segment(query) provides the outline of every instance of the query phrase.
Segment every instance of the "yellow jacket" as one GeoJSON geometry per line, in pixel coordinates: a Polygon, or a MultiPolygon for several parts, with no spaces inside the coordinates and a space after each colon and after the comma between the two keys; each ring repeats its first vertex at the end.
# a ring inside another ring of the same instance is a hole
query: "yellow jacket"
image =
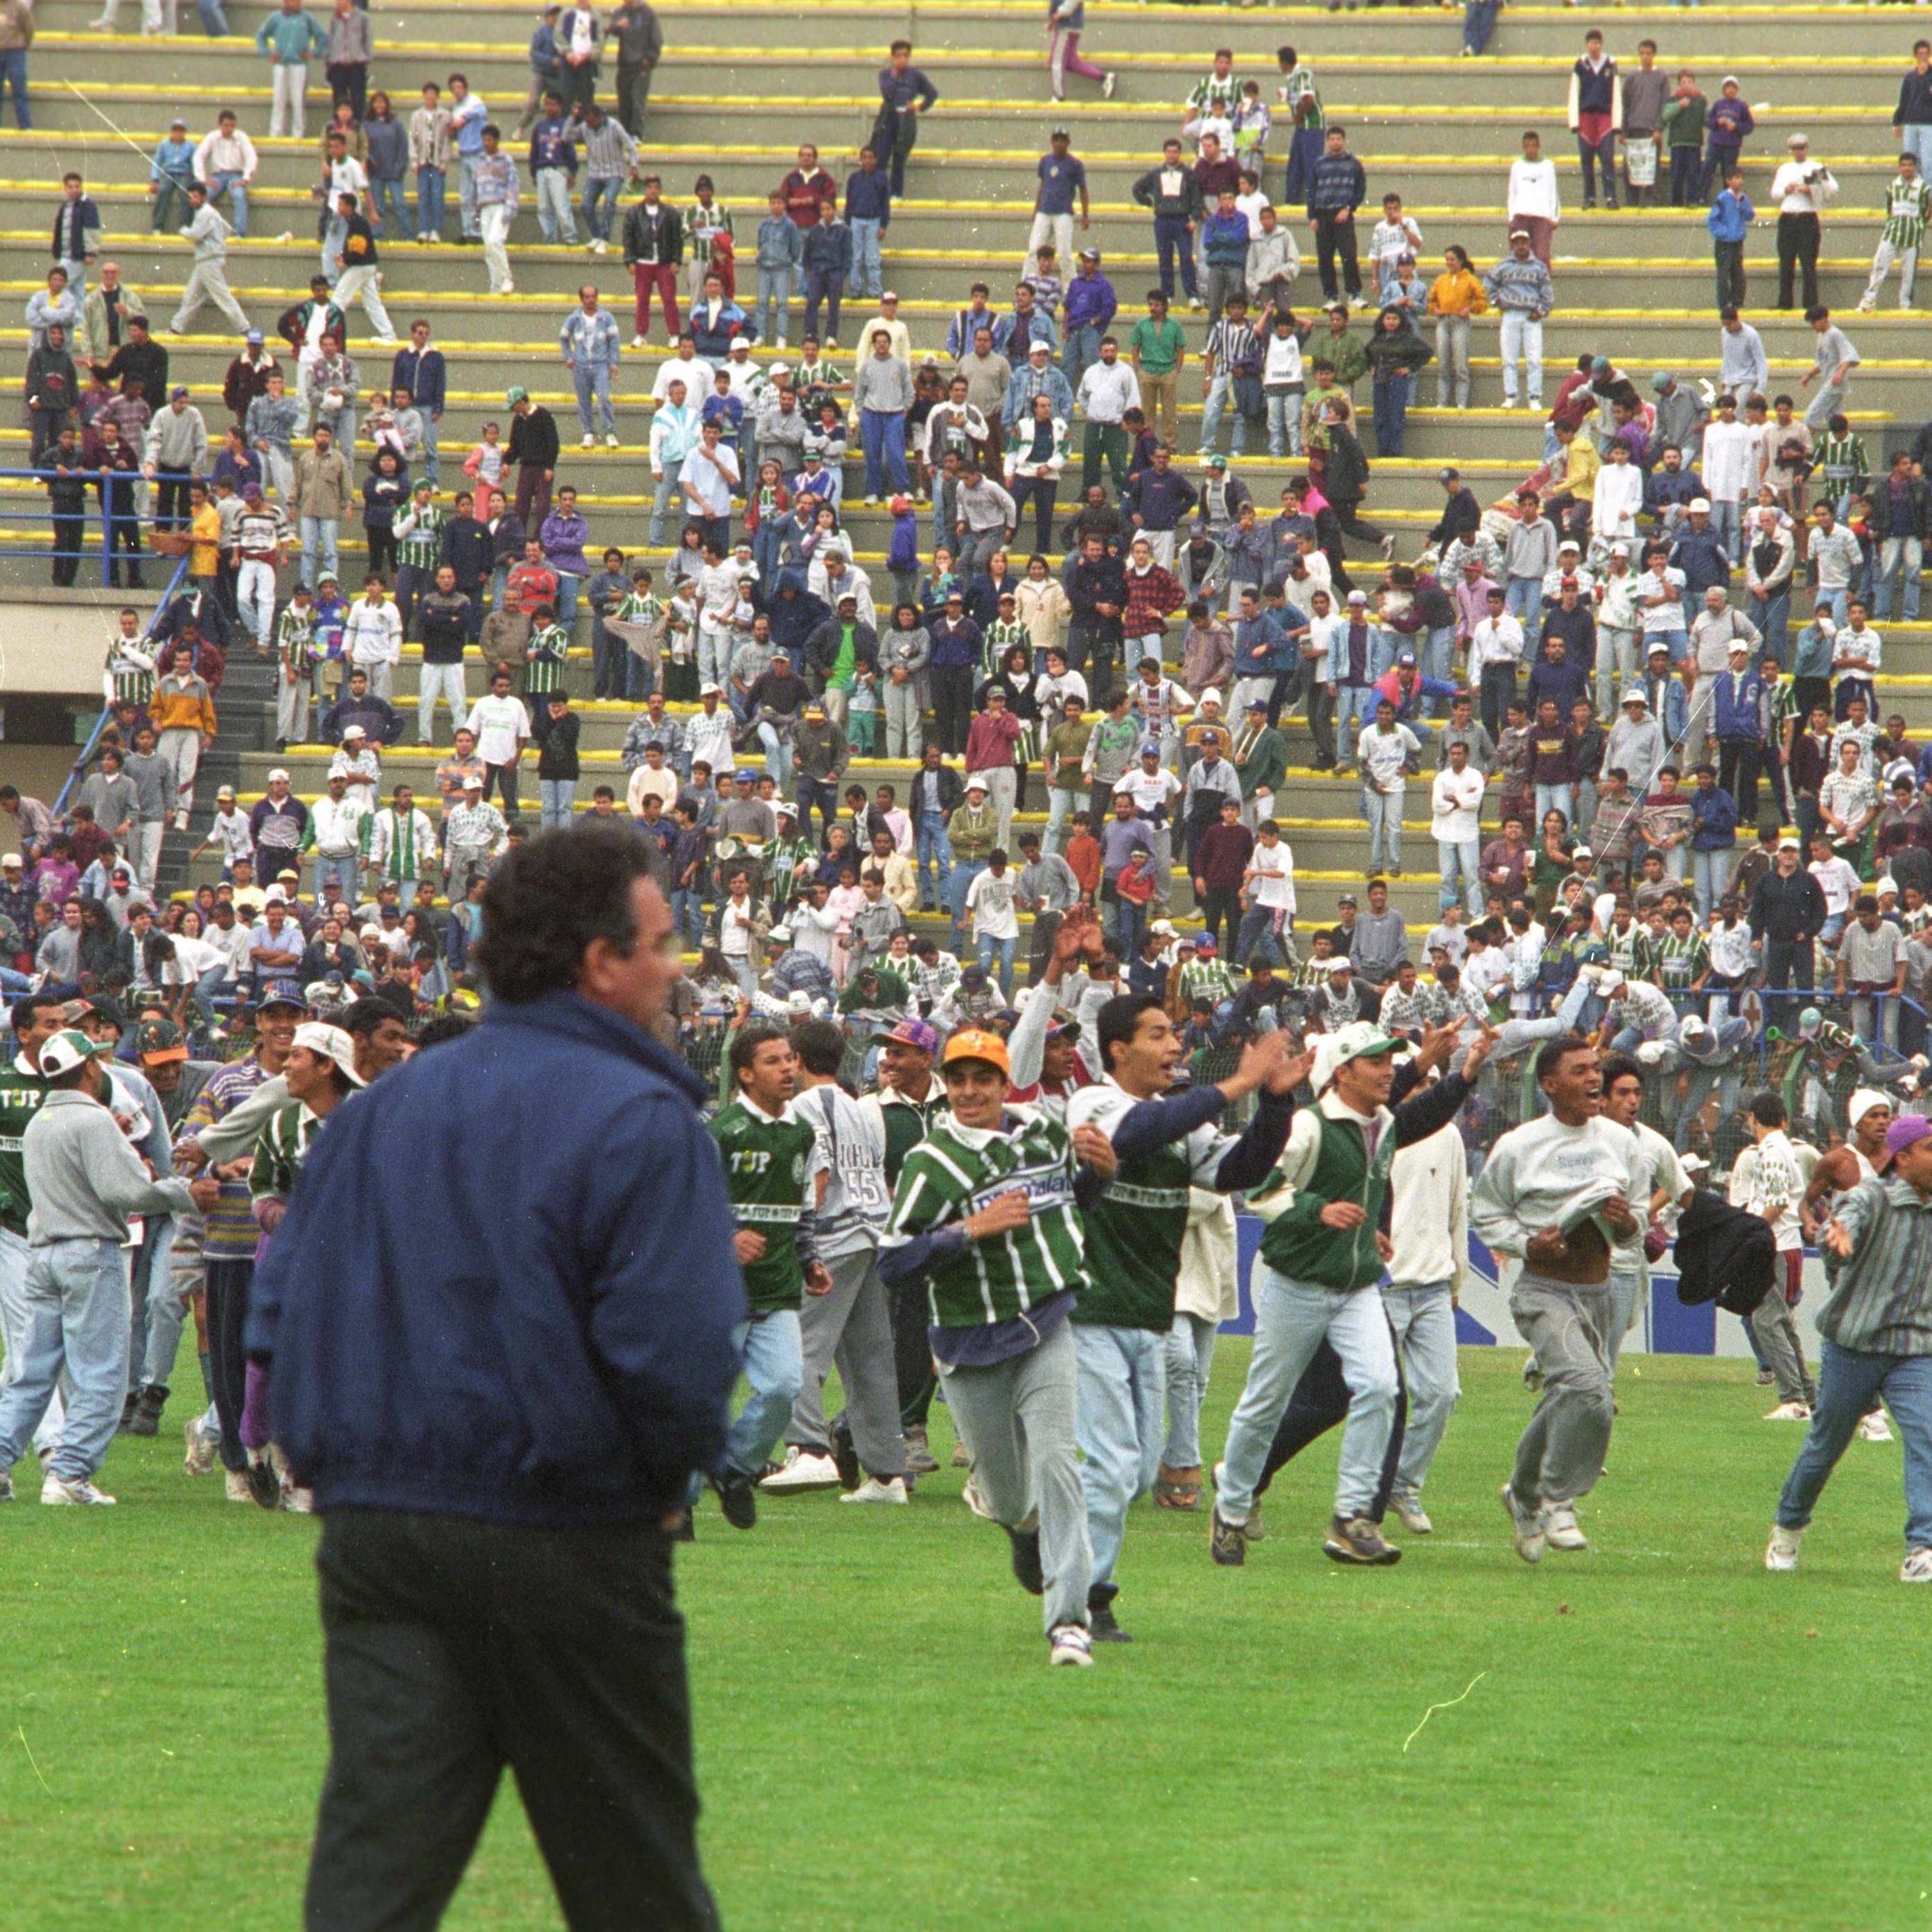
{"type": "Polygon", "coordinates": [[[220,530],[220,512],[209,502],[194,514],[189,530],[192,540],[190,570],[194,577],[214,578],[218,568],[220,530]]]}
{"type": "Polygon", "coordinates": [[[184,680],[171,674],[158,680],[148,704],[148,717],[158,731],[174,729],[196,730],[211,739],[218,730],[216,711],[206,682],[192,673],[184,680]]]}
{"type": "Polygon", "coordinates": [[[1426,304],[1427,313],[1432,316],[1472,316],[1486,313],[1490,305],[1481,282],[1472,272],[1460,271],[1439,274],[1431,286],[1426,304]]]}

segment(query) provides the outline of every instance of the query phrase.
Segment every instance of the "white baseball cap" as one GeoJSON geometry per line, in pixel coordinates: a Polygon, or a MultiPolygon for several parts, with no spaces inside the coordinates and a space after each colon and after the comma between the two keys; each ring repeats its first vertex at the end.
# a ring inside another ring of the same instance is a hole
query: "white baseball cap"
{"type": "Polygon", "coordinates": [[[353,1038],[341,1027],[320,1022],[308,1022],[297,1025],[292,1044],[305,1048],[318,1056],[328,1059],[356,1088],[366,1087],[367,1082],[353,1066],[353,1038]]]}

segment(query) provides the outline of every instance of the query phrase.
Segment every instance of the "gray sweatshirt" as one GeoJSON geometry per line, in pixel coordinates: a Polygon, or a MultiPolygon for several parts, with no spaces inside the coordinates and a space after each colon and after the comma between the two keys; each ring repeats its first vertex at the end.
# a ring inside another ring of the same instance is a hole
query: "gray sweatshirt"
{"type": "Polygon", "coordinates": [[[1012,529],[1017,520],[1013,497],[991,477],[983,476],[976,485],[962,482],[958,487],[956,500],[956,517],[969,531],[979,532],[1000,528],[1012,529]]]}
{"type": "Polygon", "coordinates": [[[896,356],[867,356],[860,364],[854,379],[852,405],[855,410],[887,413],[909,412],[914,400],[911,374],[908,365],[896,356]]]}
{"type": "Polygon", "coordinates": [[[127,1240],[130,1214],[186,1213],[194,1207],[186,1180],[150,1180],[142,1163],[106,1107],[76,1089],[50,1092],[22,1138],[22,1154],[29,1198],[28,1243],[34,1248],[66,1240],[127,1240]]]}
{"type": "Polygon", "coordinates": [[[1646,713],[1634,723],[1626,712],[1619,716],[1609,734],[1600,776],[1618,767],[1625,770],[1631,791],[1641,796],[1648,790],[1650,782],[1663,759],[1664,746],[1660,728],[1654,718],[1646,713]]]}
{"type": "Polygon", "coordinates": [[[138,817],[142,823],[158,823],[176,808],[177,791],[172,767],[157,754],[129,752],[124,760],[122,776],[134,783],[138,801],[138,817]]]}

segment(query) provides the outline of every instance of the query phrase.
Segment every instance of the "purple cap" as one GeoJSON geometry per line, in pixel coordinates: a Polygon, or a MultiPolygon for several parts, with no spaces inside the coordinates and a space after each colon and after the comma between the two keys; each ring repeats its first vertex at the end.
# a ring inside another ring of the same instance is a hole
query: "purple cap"
{"type": "Polygon", "coordinates": [[[1904,1114],[1894,1120],[1886,1132],[1886,1144],[1888,1152],[1894,1156],[1910,1146],[1932,1133],[1932,1119],[1918,1114],[1904,1114]]]}
{"type": "Polygon", "coordinates": [[[874,1036],[876,1041],[901,1042],[930,1055],[937,1053],[939,1041],[937,1030],[925,1019],[909,1017],[886,1031],[874,1036]]]}

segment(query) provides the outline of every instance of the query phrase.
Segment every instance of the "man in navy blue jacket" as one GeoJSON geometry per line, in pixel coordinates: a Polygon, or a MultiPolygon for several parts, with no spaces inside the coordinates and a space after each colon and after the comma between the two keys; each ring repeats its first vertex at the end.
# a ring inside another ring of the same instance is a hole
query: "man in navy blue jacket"
{"type": "Polygon", "coordinates": [[[246,1340],[251,1359],[272,1366],[272,1428],[323,1519],[318,1560],[332,1748],[306,1897],[308,1930],[439,1922],[510,1765],[572,1928],[715,1928],[718,1917],[700,1870],[682,1624],[674,1604],[670,1558],[689,1475],[720,1457],[746,1305],[721,1163],[697,1111],[706,1089],[652,1034],[680,969],[668,910],[626,829],[550,832],[512,850],[490,875],[473,956],[495,998],[471,1037],[423,1053],[338,1112],[314,1146],[254,1289],[246,1340]]]}

